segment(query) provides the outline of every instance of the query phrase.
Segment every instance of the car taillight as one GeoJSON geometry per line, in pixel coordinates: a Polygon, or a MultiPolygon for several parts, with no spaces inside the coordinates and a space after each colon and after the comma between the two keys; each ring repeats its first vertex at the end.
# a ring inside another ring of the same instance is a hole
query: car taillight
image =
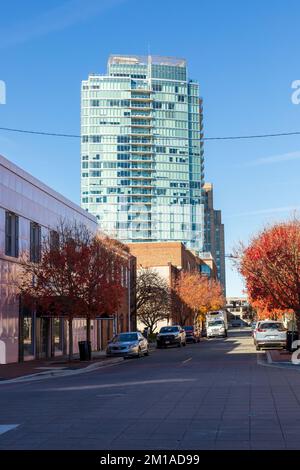
{"type": "Polygon", "coordinates": [[[260,332],[265,332],[268,330],[262,329],[259,328],[257,331],[260,332]]]}

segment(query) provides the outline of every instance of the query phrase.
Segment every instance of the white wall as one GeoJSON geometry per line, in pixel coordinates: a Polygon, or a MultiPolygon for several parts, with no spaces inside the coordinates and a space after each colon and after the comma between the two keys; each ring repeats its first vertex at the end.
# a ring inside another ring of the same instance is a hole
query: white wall
{"type": "Polygon", "coordinates": [[[76,221],[84,224],[92,231],[97,231],[97,222],[95,218],[67,199],[4,158],[0,154],[0,364],[18,361],[18,337],[19,333],[18,326],[19,309],[16,280],[18,275],[19,265],[17,259],[5,256],[5,211],[8,210],[15,213],[19,216],[19,253],[28,252],[30,244],[30,221],[36,222],[42,226],[42,236],[46,234],[49,229],[55,229],[62,218],[70,222],[76,221]]]}
{"type": "MultiPolygon", "coordinates": [[[[154,266],[150,268],[154,271],[156,271],[170,286],[170,270],[169,266],[154,266]]],[[[162,321],[158,322],[155,332],[158,332],[162,326],[165,326],[171,323],[166,320],[162,321]]],[[[143,323],[138,320],[137,322],[137,326],[138,330],[142,331],[146,327],[143,323]]]]}

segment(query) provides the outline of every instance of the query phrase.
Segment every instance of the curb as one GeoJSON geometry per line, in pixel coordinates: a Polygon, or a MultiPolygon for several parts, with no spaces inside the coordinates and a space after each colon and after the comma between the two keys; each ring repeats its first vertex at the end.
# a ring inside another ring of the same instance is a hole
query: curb
{"type": "Polygon", "coordinates": [[[269,351],[266,351],[267,360],[268,364],[272,364],[273,362],[271,355],[269,351]]]}
{"type": "Polygon", "coordinates": [[[55,371],[55,370],[22,376],[11,379],[4,380],[0,381],[0,386],[2,385],[19,383],[40,381],[53,378],[64,377],[83,374],[83,373],[87,373],[97,369],[118,364],[118,363],[123,362],[123,358],[115,358],[109,360],[97,363],[75,370],[68,370],[70,371],[63,370],[59,370],[55,371]]]}
{"type": "Polygon", "coordinates": [[[299,372],[300,372],[300,368],[299,365],[291,363],[292,362],[279,362],[273,361],[271,355],[269,351],[265,351],[267,361],[263,361],[257,354],[257,364],[261,366],[268,367],[277,368],[285,370],[293,370],[299,372]]]}

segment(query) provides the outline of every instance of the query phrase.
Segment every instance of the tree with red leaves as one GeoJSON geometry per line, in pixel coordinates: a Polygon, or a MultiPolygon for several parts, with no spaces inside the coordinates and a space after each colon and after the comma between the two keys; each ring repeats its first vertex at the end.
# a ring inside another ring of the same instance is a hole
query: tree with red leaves
{"type": "Polygon", "coordinates": [[[289,310],[285,309],[284,310],[280,309],[274,309],[276,308],[269,309],[263,301],[259,300],[255,300],[249,299],[251,302],[251,307],[255,309],[256,313],[257,320],[271,319],[274,320],[282,320],[284,314],[289,313],[293,313],[289,310]]]}
{"type": "Polygon", "coordinates": [[[296,219],[289,222],[276,224],[273,226],[264,230],[252,239],[248,247],[241,246],[236,251],[237,264],[239,271],[245,279],[247,289],[250,301],[255,303],[270,312],[277,310],[277,312],[288,311],[294,311],[299,332],[300,330],[300,221],[296,219]]]}
{"type": "Polygon", "coordinates": [[[33,263],[25,259],[23,263],[24,274],[20,288],[20,292],[25,305],[34,306],[39,310],[41,316],[62,317],[68,319],[69,335],[69,359],[72,360],[73,350],[73,318],[85,318],[87,322],[87,340],[90,340],[90,321],[104,313],[108,315],[116,313],[123,290],[122,283],[123,269],[127,259],[128,253],[120,244],[106,237],[93,236],[84,226],[75,224],[71,226],[61,223],[57,230],[54,243],[52,237],[47,237],[43,242],[41,259],[39,263],[33,263]]]}

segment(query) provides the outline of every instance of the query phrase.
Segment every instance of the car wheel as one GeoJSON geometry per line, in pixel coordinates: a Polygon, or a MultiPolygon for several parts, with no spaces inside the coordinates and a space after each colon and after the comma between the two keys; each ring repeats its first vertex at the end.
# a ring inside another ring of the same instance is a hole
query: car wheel
{"type": "Polygon", "coordinates": [[[149,356],[149,349],[148,347],[144,354],[145,356],[149,356]]]}
{"type": "Polygon", "coordinates": [[[141,358],[142,354],[142,352],[140,348],[139,348],[137,357],[140,358],[141,358]]]}

